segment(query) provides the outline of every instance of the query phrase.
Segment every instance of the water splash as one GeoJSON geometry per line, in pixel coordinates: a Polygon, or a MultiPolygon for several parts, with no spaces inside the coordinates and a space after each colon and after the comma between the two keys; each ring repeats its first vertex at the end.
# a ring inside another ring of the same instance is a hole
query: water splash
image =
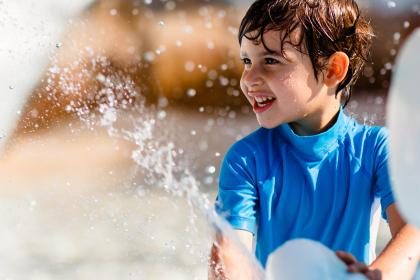
{"type": "MultiPolygon", "coordinates": [[[[164,121],[168,113],[162,109],[168,105],[167,99],[161,98],[158,103],[158,107],[151,107],[146,105],[146,101],[130,75],[121,71],[117,72],[106,71],[111,65],[110,61],[106,56],[95,53],[91,48],[87,48],[81,52],[89,57],[89,64],[81,60],[72,64],[77,66],[84,65],[82,73],[54,65],[50,69],[47,79],[47,92],[49,98],[58,100],[61,106],[65,106],[67,112],[74,114],[82,121],[88,130],[95,130],[99,128],[105,128],[109,136],[114,139],[121,139],[131,143],[135,146],[130,155],[143,179],[137,187],[137,194],[146,198],[145,189],[161,189],[172,197],[184,198],[190,208],[188,230],[197,231],[198,219],[205,219],[213,232],[217,234],[222,234],[232,239],[241,252],[242,256],[250,262],[250,279],[263,279],[264,275],[263,270],[254,257],[242,247],[231,227],[216,214],[208,197],[200,188],[202,184],[193,174],[188,165],[182,159],[183,154],[168,135],[162,139],[155,132],[165,126],[164,121]],[[86,99],[79,93],[83,91],[77,81],[80,74],[90,77],[95,77],[96,86],[84,93],[91,97],[86,99]],[[65,96],[72,96],[71,100],[59,100],[58,91],[65,96]]],[[[206,169],[207,176],[203,179],[203,183],[212,185],[216,167],[210,164],[206,169]]],[[[228,110],[220,110],[217,122],[223,125],[225,116],[236,117],[228,110]]],[[[200,142],[198,147],[202,150],[207,150],[207,142],[200,142]]],[[[210,78],[217,79],[217,72],[213,69],[210,74],[210,78]]],[[[187,95],[193,97],[196,93],[195,89],[189,89],[187,95]]],[[[173,251],[177,251],[177,245],[167,245],[173,251]]],[[[207,255],[202,258],[203,266],[207,261],[207,255]]],[[[191,129],[191,136],[195,136],[197,132],[191,129]]],[[[196,67],[190,63],[189,68],[196,67]]]]}

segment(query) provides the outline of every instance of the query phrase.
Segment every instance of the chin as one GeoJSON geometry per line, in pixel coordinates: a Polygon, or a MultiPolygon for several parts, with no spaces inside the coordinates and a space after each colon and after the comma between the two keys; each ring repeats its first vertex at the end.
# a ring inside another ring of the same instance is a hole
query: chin
{"type": "Polygon", "coordinates": [[[275,128],[276,127],[284,123],[285,122],[274,122],[270,121],[258,120],[259,125],[264,128],[269,129],[275,128]]]}

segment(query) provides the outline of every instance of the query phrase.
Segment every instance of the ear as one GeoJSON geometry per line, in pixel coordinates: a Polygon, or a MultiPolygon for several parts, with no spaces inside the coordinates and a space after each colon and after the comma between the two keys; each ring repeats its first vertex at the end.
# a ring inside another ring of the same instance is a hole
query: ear
{"type": "Polygon", "coordinates": [[[343,52],[337,52],[332,55],[329,57],[326,69],[324,73],[324,82],[326,86],[332,88],[337,87],[340,82],[343,81],[346,76],[348,70],[349,64],[349,57],[343,52]]]}

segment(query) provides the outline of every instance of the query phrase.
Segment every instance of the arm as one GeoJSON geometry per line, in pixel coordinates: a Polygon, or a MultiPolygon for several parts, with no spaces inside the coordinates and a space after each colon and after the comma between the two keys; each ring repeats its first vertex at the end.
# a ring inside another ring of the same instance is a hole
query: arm
{"type": "Polygon", "coordinates": [[[387,215],[392,236],[391,240],[377,259],[369,266],[368,266],[362,262],[358,262],[351,254],[344,252],[338,251],[337,256],[348,265],[348,271],[354,273],[363,273],[368,279],[375,280],[389,280],[393,279],[406,280],[412,279],[420,260],[420,231],[412,226],[406,223],[401,217],[396,208],[395,204],[391,204],[386,210],[387,215]]]}
{"type": "Polygon", "coordinates": [[[370,266],[371,269],[380,269],[384,280],[391,279],[411,279],[413,276],[420,260],[420,231],[412,226],[404,222],[394,203],[386,209],[386,211],[392,236],[391,240],[383,251],[378,257],[370,266]]]}
{"type": "Polygon", "coordinates": [[[238,238],[242,245],[236,243],[236,241],[219,233],[216,235],[216,239],[212,246],[209,261],[208,280],[222,279],[250,279],[253,274],[252,268],[253,266],[252,261],[249,259],[248,254],[244,254],[244,249],[246,249],[250,255],[252,253],[253,235],[249,232],[241,230],[235,230],[238,238]]]}

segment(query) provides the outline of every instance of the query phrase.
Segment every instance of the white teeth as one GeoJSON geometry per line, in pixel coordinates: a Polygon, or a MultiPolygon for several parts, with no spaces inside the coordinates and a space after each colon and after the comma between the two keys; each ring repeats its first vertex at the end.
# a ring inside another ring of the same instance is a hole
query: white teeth
{"type": "Polygon", "coordinates": [[[261,103],[267,101],[267,100],[270,101],[274,99],[274,97],[254,97],[257,103],[261,103]]]}

